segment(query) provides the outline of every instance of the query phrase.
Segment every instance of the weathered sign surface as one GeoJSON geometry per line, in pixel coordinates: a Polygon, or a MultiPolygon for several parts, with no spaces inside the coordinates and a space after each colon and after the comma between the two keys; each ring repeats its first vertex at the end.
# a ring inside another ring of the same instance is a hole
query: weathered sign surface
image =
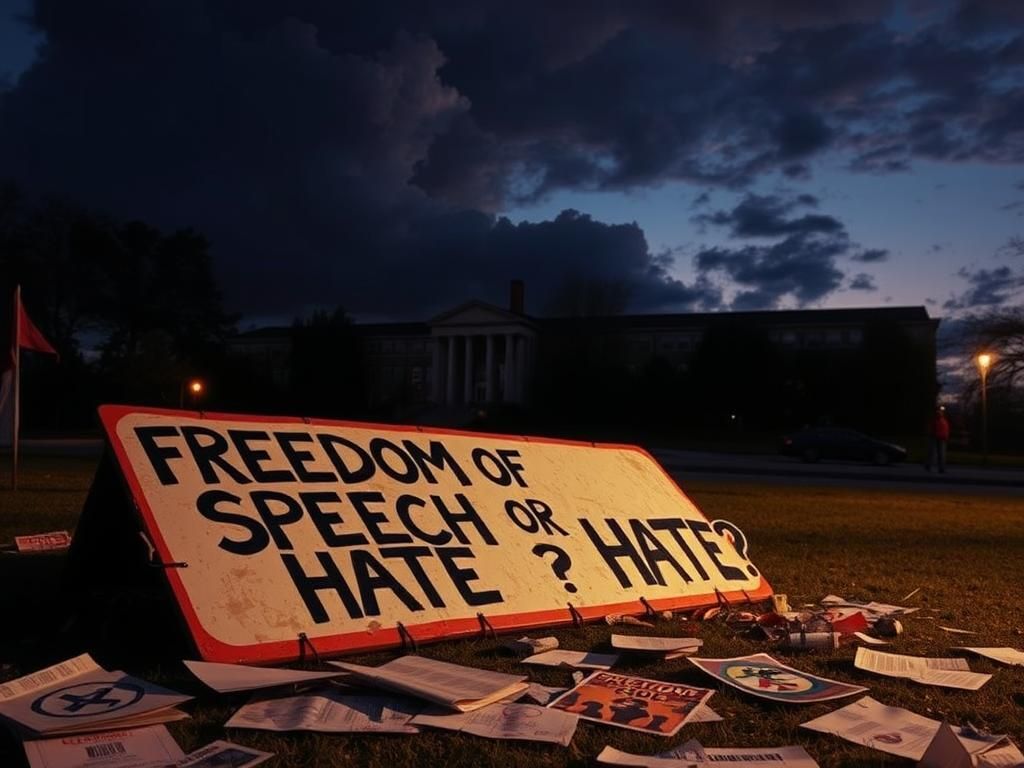
{"type": "Polygon", "coordinates": [[[652,458],[640,448],[405,427],[104,406],[100,414],[118,465],[161,563],[188,566],[165,568],[168,580],[201,656],[210,661],[279,661],[298,657],[300,632],[322,654],[398,645],[404,631],[420,641],[478,633],[484,620],[497,631],[570,623],[574,611],[583,619],[643,611],[641,597],[656,611],[715,604],[717,591],[727,599],[766,598],[772,591],[729,531],[715,529],[652,458]]]}

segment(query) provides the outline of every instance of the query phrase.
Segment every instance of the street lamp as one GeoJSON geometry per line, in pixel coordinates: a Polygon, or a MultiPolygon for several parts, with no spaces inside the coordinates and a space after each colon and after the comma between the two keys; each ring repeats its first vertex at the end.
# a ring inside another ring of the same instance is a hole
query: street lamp
{"type": "Polygon", "coordinates": [[[983,462],[988,464],[988,440],[987,417],[987,373],[992,363],[993,357],[990,353],[982,353],[977,356],[976,361],[981,377],[982,426],[983,450],[983,462]]]}
{"type": "Polygon", "coordinates": [[[186,391],[188,392],[190,405],[194,405],[197,400],[204,390],[204,384],[200,379],[182,379],[179,395],[179,408],[184,408],[185,403],[186,391]]]}

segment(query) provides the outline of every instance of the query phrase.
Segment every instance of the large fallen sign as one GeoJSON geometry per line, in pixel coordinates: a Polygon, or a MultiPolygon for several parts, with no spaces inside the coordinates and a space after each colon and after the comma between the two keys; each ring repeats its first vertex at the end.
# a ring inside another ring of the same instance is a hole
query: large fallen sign
{"type": "MultiPolygon", "coordinates": [[[[273,662],[298,658],[307,644],[323,655],[475,634],[490,628],[499,632],[602,618],[608,614],[672,610],[769,597],[772,589],[749,560],[735,530],[710,523],[649,454],[637,447],[369,424],[103,406],[100,413],[116,463],[108,461],[123,477],[140,525],[167,580],[198,651],[204,660],[273,662]]],[[[109,503],[92,500],[83,514],[82,534],[109,503]]]]}

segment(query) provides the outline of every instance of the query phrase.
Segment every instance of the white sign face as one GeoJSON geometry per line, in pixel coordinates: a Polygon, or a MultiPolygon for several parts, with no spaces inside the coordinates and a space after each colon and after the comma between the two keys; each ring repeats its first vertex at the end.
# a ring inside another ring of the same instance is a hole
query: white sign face
{"type": "Polygon", "coordinates": [[[583,619],[601,618],[609,612],[641,612],[641,597],[657,611],[715,604],[716,590],[730,600],[767,598],[771,588],[745,556],[745,542],[734,547],[735,529],[712,526],[650,455],[639,448],[377,425],[163,411],[106,406],[100,412],[110,441],[161,561],[188,565],[165,570],[202,657],[212,661],[279,661],[298,657],[300,632],[323,654],[397,645],[403,628],[419,641],[478,633],[482,615],[496,631],[570,623],[570,603],[583,619]]]}

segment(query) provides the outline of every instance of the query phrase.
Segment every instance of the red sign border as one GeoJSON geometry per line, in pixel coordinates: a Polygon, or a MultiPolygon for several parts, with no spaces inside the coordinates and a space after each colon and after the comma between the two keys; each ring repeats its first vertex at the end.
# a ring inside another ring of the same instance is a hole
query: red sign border
{"type": "MultiPolygon", "coordinates": [[[[478,432],[441,428],[295,417],[206,412],[119,405],[101,405],[98,410],[107,440],[145,529],[161,561],[172,562],[173,558],[144,495],[138,478],[117,433],[118,422],[127,415],[145,414],[258,423],[275,423],[377,430],[390,432],[445,435],[605,449],[634,451],[649,459],[688,502],[693,503],[657,460],[641,447],[627,444],[599,443],[550,438],[478,432]]],[[[200,655],[204,661],[235,663],[274,663],[294,661],[304,654],[301,639],[244,645],[224,643],[211,635],[203,627],[176,568],[165,568],[165,572],[179,609],[200,655]]],[[[557,609],[486,617],[487,623],[498,633],[572,624],[575,612],[584,621],[602,620],[611,612],[637,616],[647,611],[646,605],[639,598],[635,600],[594,606],[557,609]]],[[[360,631],[315,638],[315,647],[317,654],[328,656],[387,649],[403,645],[401,630],[396,628],[382,628],[374,633],[360,631]]],[[[405,628],[418,643],[478,635],[483,628],[479,617],[412,624],[405,628]]],[[[655,611],[684,610],[717,604],[716,594],[656,599],[645,602],[655,611]]],[[[729,602],[766,600],[772,595],[772,587],[759,572],[760,585],[753,591],[733,591],[720,594],[729,602]]],[[[694,508],[707,520],[695,503],[694,508]]]]}

